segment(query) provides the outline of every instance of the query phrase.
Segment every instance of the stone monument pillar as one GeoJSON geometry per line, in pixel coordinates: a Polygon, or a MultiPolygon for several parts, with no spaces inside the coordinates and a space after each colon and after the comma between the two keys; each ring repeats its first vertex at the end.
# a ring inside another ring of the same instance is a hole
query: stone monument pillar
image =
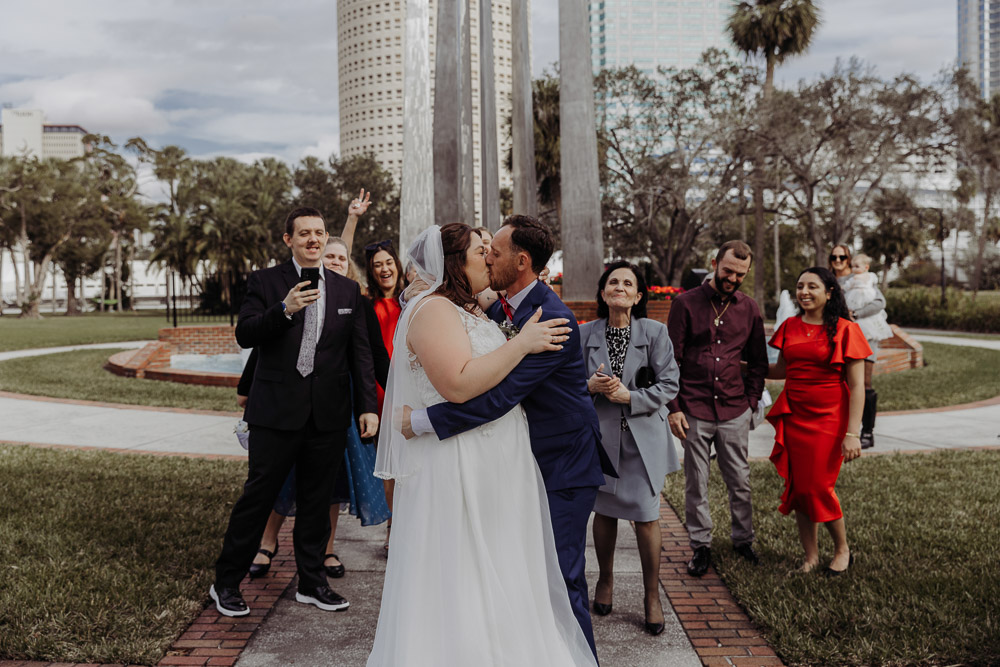
{"type": "Polygon", "coordinates": [[[603,244],[599,178],[588,13],[588,4],[580,0],[559,0],[561,201],[562,205],[561,229],[564,273],[562,295],[564,300],[583,300],[592,298],[603,267],[603,244]]]}
{"type": "MultiPolygon", "coordinates": [[[[532,89],[527,0],[511,0],[512,64],[512,97],[513,207],[515,213],[537,216],[538,212],[532,103],[532,89]]],[[[590,64],[589,31],[586,42],[587,47],[586,62],[590,64]]]]}
{"type": "Polygon", "coordinates": [[[409,245],[420,232],[435,221],[434,177],[430,91],[429,36],[429,0],[407,0],[404,41],[404,111],[403,152],[401,180],[400,242],[398,252],[405,263],[405,253],[409,245]]]}

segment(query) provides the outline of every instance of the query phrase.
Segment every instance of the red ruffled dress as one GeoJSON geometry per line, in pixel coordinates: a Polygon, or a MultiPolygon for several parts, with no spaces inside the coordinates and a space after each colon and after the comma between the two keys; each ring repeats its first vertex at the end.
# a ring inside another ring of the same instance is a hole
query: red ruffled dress
{"type": "Polygon", "coordinates": [[[834,488],[843,460],[841,445],[847,429],[849,414],[849,390],[846,380],[846,364],[848,360],[861,360],[871,355],[871,350],[859,326],[845,319],[839,319],[832,352],[824,326],[804,323],[800,317],[790,317],[773,334],[769,344],[781,350],[786,364],[785,387],[766,417],[776,429],[775,443],[770,458],[786,483],[778,511],[788,515],[792,510],[805,512],[813,522],[829,522],[842,517],[842,510],[834,488]]]}
{"type": "MultiPolygon", "coordinates": [[[[401,311],[401,307],[395,298],[374,300],[373,305],[380,327],[382,339],[391,360],[393,352],[393,340],[401,311]]],[[[382,387],[376,383],[377,392],[378,416],[381,418],[385,393],[382,387]]]]}

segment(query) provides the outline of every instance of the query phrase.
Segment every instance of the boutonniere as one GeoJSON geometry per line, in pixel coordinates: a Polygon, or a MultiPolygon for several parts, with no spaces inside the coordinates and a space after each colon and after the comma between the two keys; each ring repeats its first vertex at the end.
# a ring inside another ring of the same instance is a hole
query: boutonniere
{"type": "Polygon", "coordinates": [[[505,322],[498,325],[501,331],[505,336],[508,341],[512,339],[520,333],[520,329],[512,323],[505,322]]]}

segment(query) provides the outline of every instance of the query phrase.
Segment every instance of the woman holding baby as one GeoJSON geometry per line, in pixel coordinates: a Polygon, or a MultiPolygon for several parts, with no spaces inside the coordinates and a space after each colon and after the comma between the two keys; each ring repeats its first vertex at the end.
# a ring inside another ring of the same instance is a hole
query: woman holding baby
{"type": "Polygon", "coordinates": [[[872,385],[872,376],[879,349],[879,342],[894,336],[888,324],[885,311],[886,301],[877,284],[877,277],[870,271],[871,259],[866,255],[860,254],[852,258],[850,249],[844,245],[836,245],[829,255],[829,265],[843,290],[846,303],[851,315],[860,326],[872,351],[871,356],[865,359],[864,368],[865,398],[860,437],[862,449],[874,447],[873,429],[875,421],[878,396],[872,385]]]}

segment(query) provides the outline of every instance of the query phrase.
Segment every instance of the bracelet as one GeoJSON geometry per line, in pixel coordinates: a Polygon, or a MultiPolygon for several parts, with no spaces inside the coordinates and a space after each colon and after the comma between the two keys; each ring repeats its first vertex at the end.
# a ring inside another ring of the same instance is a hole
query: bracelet
{"type": "Polygon", "coordinates": [[[845,437],[851,437],[858,438],[860,437],[859,434],[849,432],[845,432],[845,437]]]}

